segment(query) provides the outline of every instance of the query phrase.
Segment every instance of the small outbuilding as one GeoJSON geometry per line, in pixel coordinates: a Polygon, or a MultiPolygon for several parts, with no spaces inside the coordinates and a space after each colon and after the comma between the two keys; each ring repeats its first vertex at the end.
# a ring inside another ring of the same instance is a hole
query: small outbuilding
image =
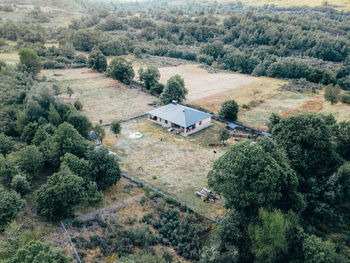
{"type": "Polygon", "coordinates": [[[153,122],[161,125],[166,128],[171,132],[182,135],[183,136],[187,136],[205,128],[212,125],[211,119],[212,115],[177,103],[174,102],[167,105],[160,107],[148,112],[148,119],[153,122]]]}

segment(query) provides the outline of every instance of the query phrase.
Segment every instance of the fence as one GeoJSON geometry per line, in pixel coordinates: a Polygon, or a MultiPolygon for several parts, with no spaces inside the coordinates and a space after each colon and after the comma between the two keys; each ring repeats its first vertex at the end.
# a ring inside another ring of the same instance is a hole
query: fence
{"type": "Polygon", "coordinates": [[[61,220],[61,225],[67,237],[72,248],[76,259],[78,263],[81,263],[80,257],[79,256],[72,241],[68,232],[65,227],[63,222],[61,220]]]}
{"type": "MultiPolygon", "coordinates": [[[[143,113],[143,114],[138,115],[128,118],[120,120],[120,122],[125,122],[136,119],[141,118],[147,115],[147,113],[143,113]]],[[[101,125],[107,127],[111,125],[111,123],[107,123],[109,124],[105,124],[101,125]]]]}

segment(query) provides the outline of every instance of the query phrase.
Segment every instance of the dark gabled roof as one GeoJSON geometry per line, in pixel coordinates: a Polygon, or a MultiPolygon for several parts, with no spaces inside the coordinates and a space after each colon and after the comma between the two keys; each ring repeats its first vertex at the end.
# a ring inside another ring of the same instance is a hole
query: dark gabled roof
{"type": "Polygon", "coordinates": [[[180,104],[171,103],[162,107],[154,109],[154,110],[148,112],[148,114],[150,114],[166,120],[183,127],[188,127],[194,124],[207,118],[212,116],[213,115],[207,113],[184,106],[180,104]]]}

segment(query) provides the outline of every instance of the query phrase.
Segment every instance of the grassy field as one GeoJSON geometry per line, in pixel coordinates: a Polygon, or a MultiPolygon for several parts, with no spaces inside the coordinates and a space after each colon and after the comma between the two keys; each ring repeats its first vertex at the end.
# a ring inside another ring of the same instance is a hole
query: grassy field
{"type": "Polygon", "coordinates": [[[41,74],[50,80],[56,82],[61,88],[64,93],[67,87],[71,87],[74,92],[73,96],[70,99],[66,93],[61,96],[67,101],[73,102],[78,99],[83,103],[84,107],[83,112],[91,119],[93,123],[98,123],[100,119],[105,123],[109,123],[115,119],[123,119],[137,115],[153,109],[154,107],[147,105],[157,100],[157,98],[140,91],[136,89],[132,89],[122,84],[118,81],[105,77],[104,75],[86,68],[81,69],[49,70],[43,70],[41,74]]]}
{"type": "MultiPolygon", "coordinates": [[[[218,131],[224,126],[216,122],[212,126],[190,136],[186,137],[171,134],[164,128],[156,124],[152,123],[145,118],[136,120],[127,122],[122,124],[122,133],[116,138],[110,134],[106,138],[105,143],[111,150],[116,152],[119,158],[122,169],[131,175],[147,182],[172,194],[178,199],[196,211],[214,218],[222,214],[224,210],[220,202],[213,204],[203,203],[200,199],[195,196],[195,191],[201,190],[202,187],[207,187],[207,174],[212,168],[213,150],[217,151],[216,158],[217,158],[226,152],[229,146],[212,148],[207,144],[218,142],[217,137],[218,131]],[[142,133],[143,137],[139,139],[132,139],[128,136],[133,133],[138,131],[142,133]]],[[[232,138],[227,144],[236,143],[232,138]]]]}

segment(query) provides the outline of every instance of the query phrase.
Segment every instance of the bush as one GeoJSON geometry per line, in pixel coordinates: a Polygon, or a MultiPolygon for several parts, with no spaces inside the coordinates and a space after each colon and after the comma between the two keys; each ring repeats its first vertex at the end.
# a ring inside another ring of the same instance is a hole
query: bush
{"type": "Polygon", "coordinates": [[[135,75],[135,73],[133,69],[132,63],[127,61],[127,60],[122,57],[117,57],[112,60],[108,66],[108,68],[106,74],[109,77],[111,77],[120,81],[126,84],[130,84],[135,75]]]}
{"type": "Polygon", "coordinates": [[[0,185],[0,201],[1,199],[0,206],[0,229],[2,229],[6,224],[10,222],[15,218],[16,218],[18,212],[22,209],[23,205],[23,203],[21,199],[19,194],[13,191],[8,191],[3,188],[0,185]]]}
{"type": "Polygon", "coordinates": [[[83,109],[83,104],[78,100],[77,99],[74,103],[74,107],[79,111],[83,109]]]}
{"type": "Polygon", "coordinates": [[[30,192],[31,188],[30,189],[30,184],[25,176],[21,175],[17,175],[13,177],[11,184],[11,186],[15,191],[23,196],[29,192],[30,192]]]}
{"type": "Polygon", "coordinates": [[[114,120],[113,120],[111,124],[111,131],[116,135],[118,135],[120,133],[121,129],[120,121],[114,120]]]}
{"type": "Polygon", "coordinates": [[[229,101],[225,101],[221,106],[221,108],[219,112],[219,116],[220,118],[232,121],[236,121],[237,120],[238,108],[238,104],[233,100],[227,100],[229,101]]]}
{"type": "Polygon", "coordinates": [[[342,94],[340,97],[341,102],[346,104],[350,104],[350,92],[345,92],[347,93],[342,94]]]}

